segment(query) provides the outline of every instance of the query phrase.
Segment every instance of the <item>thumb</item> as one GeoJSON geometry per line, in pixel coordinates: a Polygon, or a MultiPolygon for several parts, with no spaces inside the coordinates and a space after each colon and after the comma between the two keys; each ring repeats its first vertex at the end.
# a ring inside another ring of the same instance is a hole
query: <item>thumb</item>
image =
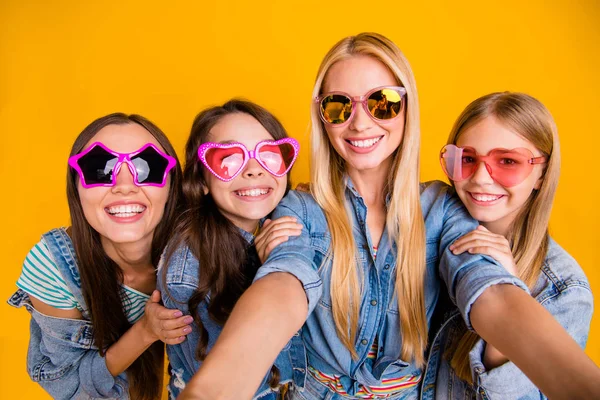
{"type": "Polygon", "coordinates": [[[489,232],[489,230],[482,225],[479,225],[477,228],[478,230],[486,232],[489,232]]]}
{"type": "Polygon", "coordinates": [[[153,303],[159,303],[161,299],[161,296],[159,291],[158,290],[154,290],[153,293],[152,293],[149,301],[153,303]]]}

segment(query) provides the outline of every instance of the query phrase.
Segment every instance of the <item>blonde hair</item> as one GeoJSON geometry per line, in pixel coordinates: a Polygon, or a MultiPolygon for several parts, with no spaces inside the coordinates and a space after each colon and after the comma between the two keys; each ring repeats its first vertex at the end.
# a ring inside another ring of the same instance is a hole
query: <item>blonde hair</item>
{"type": "MultiPolygon", "coordinates": [[[[485,118],[492,117],[531,143],[548,158],[545,168],[542,184],[538,190],[534,190],[513,221],[507,235],[517,269],[518,276],[531,290],[538,280],[548,248],[548,225],[560,171],[560,153],[557,128],[552,116],[542,103],[527,94],[504,92],[488,94],[475,100],[465,108],[454,125],[448,139],[448,144],[456,144],[461,134],[467,129],[485,118]]],[[[451,365],[460,378],[472,384],[469,353],[479,338],[474,332],[468,332],[460,338],[453,354],[447,354],[451,359],[451,365]]]]}
{"type": "MultiPolygon", "coordinates": [[[[393,165],[387,178],[388,193],[391,197],[386,216],[387,233],[397,246],[396,277],[396,294],[398,298],[402,344],[400,357],[405,360],[411,360],[419,366],[424,365],[424,353],[427,343],[427,322],[425,310],[424,279],[426,270],[425,255],[425,230],[420,201],[419,172],[419,147],[420,141],[419,106],[414,76],[407,60],[395,44],[383,36],[375,33],[363,33],[342,39],[324,57],[318,72],[313,92],[313,99],[320,95],[328,70],[337,62],[357,56],[368,56],[385,64],[407,92],[406,117],[403,139],[394,157],[393,165]]],[[[331,236],[331,246],[327,260],[332,260],[330,289],[334,322],[338,336],[353,357],[357,357],[354,345],[358,327],[363,278],[356,259],[357,250],[352,231],[351,219],[345,204],[345,162],[330,143],[319,115],[319,105],[313,102],[311,113],[312,126],[311,133],[311,190],[315,199],[324,211],[331,236]]]]}

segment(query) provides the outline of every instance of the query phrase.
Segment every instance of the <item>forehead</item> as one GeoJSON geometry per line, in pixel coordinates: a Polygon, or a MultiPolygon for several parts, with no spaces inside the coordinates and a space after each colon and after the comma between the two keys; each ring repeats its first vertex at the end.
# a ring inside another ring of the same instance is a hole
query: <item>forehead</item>
{"type": "Polygon", "coordinates": [[[208,136],[208,140],[214,142],[237,142],[241,143],[251,150],[261,141],[266,140],[273,140],[271,134],[253,117],[244,113],[236,113],[223,116],[212,128],[208,136]]]}
{"type": "Polygon", "coordinates": [[[150,132],[140,125],[135,123],[130,123],[126,124],[114,124],[108,125],[99,130],[86,145],[86,148],[94,142],[100,142],[113,151],[120,153],[128,153],[136,151],[148,143],[153,143],[160,149],[164,151],[162,147],[150,132]]]}
{"type": "Polygon", "coordinates": [[[457,141],[456,145],[460,147],[471,147],[475,149],[478,154],[486,154],[493,149],[498,148],[512,149],[517,148],[525,148],[530,150],[534,155],[538,156],[542,154],[534,145],[515,131],[509,126],[501,122],[491,115],[479,121],[462,132],[457,141]]]}
{"type": "Polygon", "coordinates": [[[380,61],[372,57],[361,55],[352,57],[337,62],[330,67],[325,77],[322,93],[337,91],[345,92],[353,96],[362,96],[372,89],[381,86],[394,86],[399,84],[398,80],[387,66],[380,61]]]}

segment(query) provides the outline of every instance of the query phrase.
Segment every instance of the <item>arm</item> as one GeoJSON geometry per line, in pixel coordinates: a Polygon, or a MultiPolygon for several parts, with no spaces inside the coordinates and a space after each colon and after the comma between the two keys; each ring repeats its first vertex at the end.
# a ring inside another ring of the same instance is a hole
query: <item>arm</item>
{"type": "Polygon", "coordinates": [[[450,244],[457,238],[474,229],[478,225],[470,217],[456,196],[445,199],[443,224],[440,245],[440,274],[446,283],[450,297],[459,308],[468,327],[474,328],[478,334],[516,364],[541,390],[551,397],[562,398],[573,398],[574,393],[585,393],[589,396],[597,390],[596,397],[600,396],[600,371],[552,316],[529,295],[524,284],[487,256],[465,254],[453,255],[449,249],[450,244]]]}
{"type": "Polygon", "coordinates": [[[285,273],[272,273],[257,281],[246,291],[238,301],[216,343],[199,370],[180,395],[179,399],[230,399],[251,398],[257,389],[266,372],[272,365],[279,352],[294,334],[299,330],[306,319],[308,311],[307,298],[301,283],[292,275],[285,273]],[[225,379],[227,384],[217,384],[225,379]]]}
{"type": "MultiPolygon", "coordinates": [[[[481,346],[476,346],[470,355],[471,363],[480,386],[493,398],[504,399],[511,393],[517,396],[527,393],[539,395],[538,388],[533,385],[532,381],[552,398],[594,398],[598,397],[600,371],[582,351],[586,341],[593,309],[593,298],[588,288],[581,286],[571,286],[556,296],[549,299],[539,306],[551,313],[537,311],[532,307],[530,316],[528,306],[517,314],[526,321],[515,321],[513,316],[509,324],[525,330],[536,328],[544,332],[542,337],[536,330],[536,339],[533,343],[517,338],[529,333],[523,331],[511,333],[516,337],[496,337],[506,336],[507,332],[498,334],[492,333],[493,340],[506,346],[516,354],[512,355],[501,349],[514,363],[509,362],[497,368],[486,370],[481,359],[481,346]],[[553,362],[559,362],[560,367],[552,366],[553,362]],[[527,379],[521,370],[532,380],[527,379]]],[[[493,319],[481,316],[482,312],[474,314],[479,307],[493,307],[496,301],[507,301],[516,307],[521,307],[520,300],[511,294],[493,294],[486,298],[484,293],[480,299],[486,302],[474,305],[471,319],[474,326],[503,323],[494,319],[502,318],[502,314],[493,319]]],[[[485,333],[493,327],[484,326],[485,333]]],[[[489,309],[483,311],[489,314],[489,309]]]]}
{"type": "MultiPolygon", "coordinates": [[[[182,318],[173,319],[170,311],[156,304],[158,291],[147,304],[147,312],[155,314],[153,318],[142,318],[108,349],[104,358],[93,346],[92,326],[90,322],[81,319],[81,313],[76,309],[61,309],[55,308],[31,296],[29,298],[33,307],[32,316],[36,323],[32,328],[28,361],[28,369],[30,376],[55,398],[70,398],[84,395],[101,398],[119,398],[127,393],[127,380],[121,375],[155,340],[149,330],[157,326],[148,323],[149,320],[167,327],[173,324],[179,324],[182,318]],[[170,317],[165,321],[157,322],[159,313],[170,317]]],[[[182,327],[172,330],[167,329],[164,333],[167,337],[177,336],[182,327]]]]}

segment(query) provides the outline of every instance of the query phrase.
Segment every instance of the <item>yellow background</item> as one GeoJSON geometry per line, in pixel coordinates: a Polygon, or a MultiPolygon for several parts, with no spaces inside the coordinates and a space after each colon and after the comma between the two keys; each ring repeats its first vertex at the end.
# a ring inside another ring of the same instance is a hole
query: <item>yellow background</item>
{"type": "MultiPolygon", "coordinates": [[[[552,111],[560,130],[563,161],[561,181],[551,221],[552,235],[581,263],[595,293],[600,299],[600,242],[597,230],[600,223],[598,172],[600,141],[600,84],[599,75],[600,7],[595,1],[503,1],[499,2],[457,1],[299,1],[295,2],[183,1],[165,8],[144,1],[108,2],[0,0],[0,164],[2,225],[0,243],[4,278],[0,282],[0,298],[7,299],[13,292],[25,254],[45,230],[69,224],[65,192],[66,159],[74,138],[92,119],[116,111],[141,114],[156,122],[169,136],[181,156],[193,117],[206,106],[218,104],[234,96],[245,96],[274,112],[305,148],[293,174],[295,182],[308,180],[308,112],[313,81],[319,64],[326,51],[341,37],[366,30],[379,31],[394,40],[406,54],[416,75],[422,110],[421,179],[426,180],[443,178],[436,156],[455,118],[469,101],[488,92],[502,90],[524,91],[537,97],[552,111]]],[[[47,397],[40,387],[30,381],[25,370],[29,315],[24,311],[12,309],[3,302],[0,306],[0,399],[47,397]]],[[[600,312],[593,318],[587,353],[600,365],[600,312]]]]}

